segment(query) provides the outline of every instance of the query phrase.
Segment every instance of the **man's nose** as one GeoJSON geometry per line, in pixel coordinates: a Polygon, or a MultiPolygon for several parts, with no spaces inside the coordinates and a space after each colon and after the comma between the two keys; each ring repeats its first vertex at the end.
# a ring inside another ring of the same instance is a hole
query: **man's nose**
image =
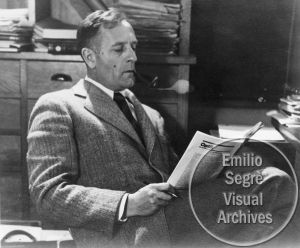
{"type": "Polygon", "coordinates": [[[137,57],[135,52],[130,46],[129,51],[128,58],[128,62],[136,62],[137,61],[137,57]]]}

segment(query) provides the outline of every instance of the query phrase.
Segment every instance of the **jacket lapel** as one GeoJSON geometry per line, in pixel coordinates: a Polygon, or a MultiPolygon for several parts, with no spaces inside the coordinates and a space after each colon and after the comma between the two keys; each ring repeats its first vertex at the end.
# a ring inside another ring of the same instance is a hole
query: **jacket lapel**
{"type": "Polygon", "coordinates": [[[163,152],[161,148],[161,145],[159,141],[158,135],[150,119],[147,114],[142,105],[132,92],[128,90],[126,93],[128,97],[134,106],[136,114],[138,121],[141,126],[142,131],[145,143],[148,156],[148,161],[150,166],[160,174],[164,182],[167,180],[168,170],[166,170],[168,166],[165,163],[163,156],[163,152]]]}
{"type": "Polygon", "coordinates": [[[135,111],[137,118],[138,121],[141,127],[143,136],[147,151],[149,157],[150,157],[154,147],[157,137],[157,135],[152,123],[145,111],[142,105],[139,101],[131,91],[127,90],[126,93],[127,96],[130,100],[134,106],[135,111]]]}
{"type": "Polygon", "coordinates": [[[92,84],[81,79],[73,88],[74,94],[85,99],[85,108],[98,117],[104,120],[128,135],[138,144],[138,148],[143,156],[148,159],[149,164],[161,175],[164,182],[166,179],[167,172],[159,165],[162,160],[162,152],[157,134],[151,121],[145,111],[143,106],[131,91],[127,90],[126,95],[134,106],[137,119],[141,127],[142,133],[144,139],[145,147],[142,143],[135,130],[118,107],[116,103],[106,94],[92,84]],[[144,150],[146,145],[146,151],[144,150]]]}
{"type": "Polygon", "coordinates": [[[138,144],[140,149],[144,151],[144,147],[140,139],[131,124],[124,115],[119,108],[115,102],[105,93],[103,91],[92,84],[81,79],[73,88],[75,95],[87,98],[85,99],[85,108],[92,113],[98,117],[109,123],[132,138],[138,144]]]}

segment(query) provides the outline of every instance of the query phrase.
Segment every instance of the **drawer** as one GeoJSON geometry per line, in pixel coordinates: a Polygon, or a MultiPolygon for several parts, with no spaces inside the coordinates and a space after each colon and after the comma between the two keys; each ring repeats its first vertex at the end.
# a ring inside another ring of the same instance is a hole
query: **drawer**
{"type": "Polygon", "coordinates": [[[21,169],[20,165],[21,159],[20,137],[18,136],[4,136],[0,135],[0,170],[1,172],[5,172],[20,171],[21,169]]]}
{"type": "Polygon", "coordinates": [[[19,220],[22,219],[22,187],[21,174],[19,173],[12,173],[10,174],[1,174],[0,179],[0,185],[1,213],[1,219],[19,220]]]}
{"type": "Polygon", "coordinates": [[[1,60],[0,63],[0,97],[20,97],[20,66],[19,61],[5,60],[1,60]]]}
{"type": "Polygon", "coordinates": [[[0,129],[19,129],[20,127],[20,102],[19,100],[11,99],[0,99],[0,129]]]}
{"type": "Polygon", "coordinates": [[[37,98],[46,93],[63,89],[69,88],[77,82],[81,78],[85,76],[86,72],[84,63],[66,62],[50,62],[40,61],[42,62],[34,61],[28,61],[27,66],[28,95],[29,98],[37,98]]]}

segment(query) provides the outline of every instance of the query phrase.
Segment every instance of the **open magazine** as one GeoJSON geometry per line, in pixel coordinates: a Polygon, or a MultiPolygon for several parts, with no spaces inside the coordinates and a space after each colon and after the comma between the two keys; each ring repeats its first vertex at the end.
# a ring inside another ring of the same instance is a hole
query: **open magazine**
{"type": "Polygon", "coordinates": [[[200,183],[207,180],[217,177],[223,168],[222,163],[222,154],[225,152],[231,153],[235,147],[236,143],[219,138],[197,131],[192,139],[183,155],[169,178],[168,181],[174,188],[179,189],[187,189],[189,184],[190,177],[194,170],[193,182],[200,183]],[[197,167],[195,171],[196,165],[197,167]]]}

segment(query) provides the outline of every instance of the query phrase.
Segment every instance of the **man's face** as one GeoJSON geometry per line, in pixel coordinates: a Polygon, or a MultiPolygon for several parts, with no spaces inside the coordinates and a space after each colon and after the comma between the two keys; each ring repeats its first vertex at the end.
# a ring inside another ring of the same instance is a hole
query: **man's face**
{"type": "Polygon", "coordinates": [[[135,51],[136,47],[137,41],[135,34],[131,26],[128,22],[124,20],[119,24],[115,27],[111,29],[106,29],[102,28],[100,34],[95,39],[95,45],[97,50],[96,59],[96,80],[108,88],[114,91],[120,91],[133,86],[135,81],[134,73],[135,67],[135,63],[137,59],[135,51]]]}

